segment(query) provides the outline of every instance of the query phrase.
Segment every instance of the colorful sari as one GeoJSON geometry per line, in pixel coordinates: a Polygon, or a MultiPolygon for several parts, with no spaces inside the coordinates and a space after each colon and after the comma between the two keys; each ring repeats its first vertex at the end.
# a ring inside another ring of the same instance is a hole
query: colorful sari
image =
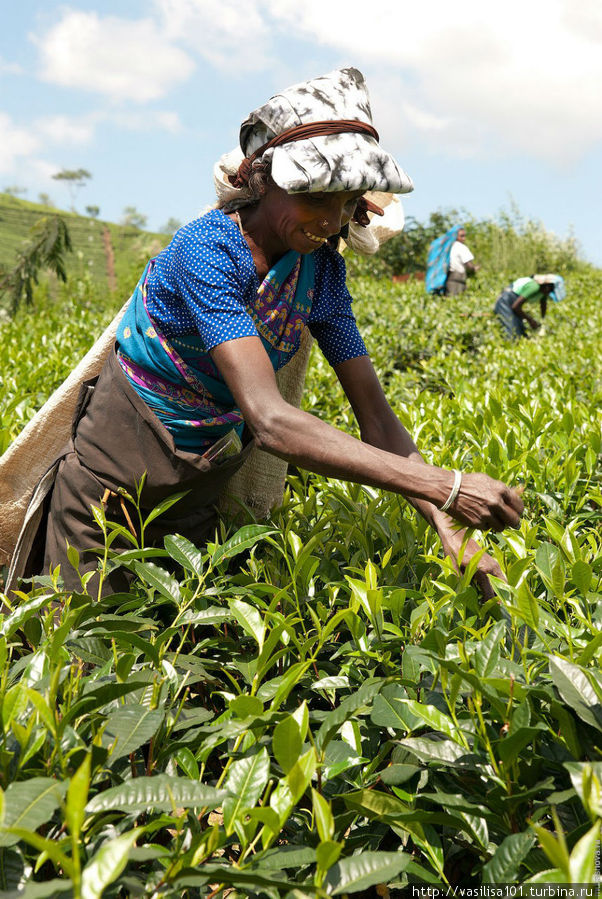
{"type": "Polygon", "coordinates": [[[462,226],[458,225],[453,227],[445,234],[433,241],[429,248],[425,281],[425,288],[428,293],[439,294],[443,293],[448,275],[451,249],[462,226]]]}
{"type": "MultiPolygon", "coordinates": [[[[160,331],[149,313],[146,300],[148,275],[154,263],[150,260],[137,286],[117,333],[119,363],[133,387],[174,437],[177,447],[194,450],[204,449],[233,428],[241,437],[244,424],[242,416],[221,374],[204,348],[200,336],[192,334],[168,338],[160,331]]],[[[289,251],[272,268],[260,286],[252,303],[247,308],[275,371],[291,359],[299,347],[302,333],[310,316],[314,289],[314,261],[312,256],[289,251]]]]}

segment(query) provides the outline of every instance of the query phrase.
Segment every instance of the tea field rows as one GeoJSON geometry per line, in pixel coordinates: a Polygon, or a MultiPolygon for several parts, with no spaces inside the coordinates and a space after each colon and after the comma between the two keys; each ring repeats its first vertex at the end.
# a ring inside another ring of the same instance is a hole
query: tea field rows
{"type": "MultiPolygon", "coordinates": [[[[175,534],[157,551],[136,545],[118,560],[112,557],[109,537],[118,525],[102,520],[108,536],[103,565],[123,564],[137,575],[131,592],[100,599],[86,592],[64,595],[57,574],[26,586],[0,624],[0,787],[0,889],[10,896],[286,897],[401,896],[408,885],[462,886],[594,882],[602,817],[602,370],[602,273],[583,269],[567,277],[568,299],[549,310],[545,332],[515,344],[504,342],[490,313],[503,279],[479,277],[464,299],[426,298],[421,284],[355,277],[351,285],[358,322],[392,404],[429,460],[445,466],[482,470],[525,488],[526,512],[519,530],[479,535],[507,576],[489,602],[441,555],[438,539],[399,497],[301,472],[290,474],[282,507],[266,522],[223,523],[213,542],[200,549],[175,534]]],[[[37,309],[1,326],[3,449],[113,314],[91,295],[63,294],[62,304],[40,298],[37,309]]],[[[304,407],[355,433],[355,422],[331,371],[314,348],[304,398],[304,407]]]]}

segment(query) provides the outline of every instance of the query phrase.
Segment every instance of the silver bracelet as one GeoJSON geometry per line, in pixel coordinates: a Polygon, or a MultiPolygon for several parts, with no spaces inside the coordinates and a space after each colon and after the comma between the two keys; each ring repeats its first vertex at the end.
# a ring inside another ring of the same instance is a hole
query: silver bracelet
{"type": "Polygon", "coordinates": [[[448,498],[444,504],[440,507],[440,511],[444,512],[448,510],[456,499],[460,491],[462,482],[462,472],[458,470],[454,469],[454,482],[448,498]]]}

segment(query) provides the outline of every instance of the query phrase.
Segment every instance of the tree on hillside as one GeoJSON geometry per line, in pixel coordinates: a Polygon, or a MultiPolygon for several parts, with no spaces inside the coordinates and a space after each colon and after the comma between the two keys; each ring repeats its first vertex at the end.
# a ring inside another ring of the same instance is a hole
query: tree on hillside
{"type": "Polygon", "coordinates": [[[80,168],[73,170],[64,169],[52,176],[54,180],[65,182],[69,190],[71,201],[71,210],[75,211],[74,205],[76,196],[79,191],[85,185],[86,181],[92,178],[91,173],[85,169],[80,168]]]}
{"type": "Polygon", "coordinates": [[[411,216],[406,217],[404,230],[389,241],[383,246],[379,254],[382,259],[391,267],[393,274],[400,274],[424,271],[429,247],[432,241],[456,224],[464,221],[466,214],[453,210],[431,212],[428,223],[421,223],[411,216]]]}
{"type": "Polygon", "coordinates": [[[43,205],[49,207],[54,207],[54,204],[49,194],[45,192],[40,192],[38,195],[38,202],[43,205]]]}
{"type": "Polygon", "coordinates": [[[126,206],[123,211],[123,216],[121,222],[123,225],[143,229],[147,223],[147,216],[138,211],[135,206],[126,206]]]}
{"type": "Polygon", "coordinates": [[[11,196],[15,197],[27,194],[28,188],[18,185],[10,185],[3,188],[3,192],[11,196]]]}
{"type": "Polygon", "coordinates": [[[70,234],[65,220],[57,215],[43,217],[37,221],[30,231],[31,238],[17,251],[15,266],[10,270],[3,266],[0,267],[0,295],[8,295],[12,314],[14,314],[23,301],[28,305],[33,304],[33,286],[38,283],[39,275],[42,270],[48,269],[65,283],[67,279],[65,255],[73,250],[70,234]]]}
{"type": "Polygon", "coordinates": [[[160,233],[172,235],[181,227],[182,223],[178,219],[174,217],[170,217],[163,227],[160,229],[160,233]]]}
{"type": "Polygon", "coordinates": [[[98,218],[100,211],[100,207],[96,205],[86,205],[85,210],[91,218],[98,218]]]}

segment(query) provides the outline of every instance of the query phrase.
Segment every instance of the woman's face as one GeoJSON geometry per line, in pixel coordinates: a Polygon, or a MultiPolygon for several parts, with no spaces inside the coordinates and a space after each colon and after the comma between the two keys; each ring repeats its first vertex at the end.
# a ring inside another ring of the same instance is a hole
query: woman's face
{"type": "Polygon", "coordinates": [[[265,237],[270,243],[279,244],[282,251],[293,250],[305,254],[309,254],[324,244],[328,238],[338,234],[343,226],[348,223],[354,214],[357,201],[362,195],[364,191],[303,193],[289,194],[270,181],[260,202],[262,216],[266,230],[265,237]]]}

